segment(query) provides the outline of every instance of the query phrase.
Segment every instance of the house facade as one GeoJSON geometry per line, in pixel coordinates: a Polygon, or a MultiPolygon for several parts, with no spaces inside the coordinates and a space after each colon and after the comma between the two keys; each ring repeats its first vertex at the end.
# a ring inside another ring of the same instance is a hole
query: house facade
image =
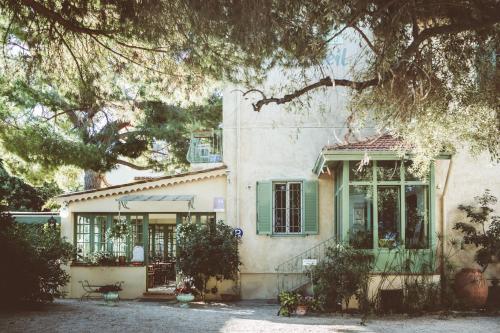
{"type": "MultiPolygon", "coordinates": [[[[461,216],[457,208],[459,204],[470,202],[487,188],[500,198],[500,165],[492,163],[487,155],[472,157],[465,149],[453,155],[444,153],[436,158],[427,176],[421,179],[410,173],[411,154],[401,155],[399,151],[407,144],[368,126],[361,131],[360,138],[347,143],[340,140],[346,132],[346,105],[348,90],[337,88],[316,94],[307,112],[292,112],[281,106],[272,105],[256,112],[252,108],[253,97],[246,95],[237,87],[227,87],[223,93],[223,117],[222,132],[194,136],[190,154],[192,171],[184,174],[149,179],[92,191],[66,194],[58,197],[65,211],[61,219],[62,235],[75,243],[83,260],[95,251],[108,250],[131,260],[133,246],[143,246],[145,261],[143,265],[89,266],[77,261],[68,267],[71,278],[67,291],[71,297],[80,297],[83,291],[79,281],[86,280],[96,283],[112,283],[125,280],[123,298],[139,297],[148,290],[148,263],[158,257],[162,260],[175,259],[175,227],[181,223],[205,223],[211,219],[222,219],[228,224],[243,231],[240,245],[241,267],[237,289],[243,299],[274,299],[279,290],[297,287],[305,283],[303,259],[321,259],[327,246],[336,240],[377,252],[377,265],[374,274],[392,258],[396,247],[408,254],[415,254],[430,260],[446,246],[446,240],[455,236],[452,226],[461,216]],[[132,226],[133,236],[120,244],[106,239],[106,230],[123,217],[132,226]]],[[[349,60],[350,48],[341,49],[331,65],[341,71],[349,60]]],[[[473,251],[464,251],[453,259],[462,267],[474,267],[473,251]]],[[[486,274],[500,273],[500,267],[493,265],[486,274]]],[[[226,292],[234,286],[227,282],[219,291],[226,292]]],[[[428,273],[439,278],[437,265],[428,273]]],[[[278,76],[275,81],[286,79],[278,76]]]]}

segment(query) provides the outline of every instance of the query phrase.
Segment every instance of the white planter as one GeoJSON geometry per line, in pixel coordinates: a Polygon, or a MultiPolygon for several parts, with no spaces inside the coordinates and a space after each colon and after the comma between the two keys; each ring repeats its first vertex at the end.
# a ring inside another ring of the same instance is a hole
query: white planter
{"type": "Polygon", "coordinates": [[[189,302],[191,302],[195,299],[194,295],[190,294],[180,294],[176,296],[176,298],[181,304],[180,306],[184,308],[188,308],[189,306],[189,302]]]}

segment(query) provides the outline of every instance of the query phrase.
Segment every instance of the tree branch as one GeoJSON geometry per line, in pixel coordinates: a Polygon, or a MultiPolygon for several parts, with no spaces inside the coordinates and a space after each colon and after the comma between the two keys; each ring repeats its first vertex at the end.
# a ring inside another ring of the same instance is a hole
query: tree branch
{"type": "Polygon", "coordinates": [[[263,98],[255,103],[252,103],[254,111],[259,112],[263,106],[273,103],[282,104],[289,102],[319,87],[340,86],[344,86],[359,91],[375,86],[387,81],[398,73],[404,72],[407,63],[415,54],[418,50],[420,45],[425,41],[431,38],[441,35],[454,34],[466,31],[480,29],[497,23],[500,19],[500,12],[494,14],[488,19],[484,19],[480,21],[475,21],[470,24],[452,24],[428,28],[420,32],[402,53],[399,59],[389,70],[378,77],[365,81],[354,81],[343,79],[332,79],[328,76],[323,78],[318,81],[303,88],[295,91],[282,97],[274,97],[266,98],[265,94],[261,91],[256,89],[251,89],[244,93],[245,95],[252,91],[260,93],[263,98]]]}
{"type": "Polygon", "coordinates": [[[82,33],[90,35],[108,35],[112,33],[119,31],[117,30],[101,30],[89,28],[84,26],[78,25],[71,21],[65,18],[60,14],[46,7],[42,4],[36,1],[30,0],[19,0],[23,5],[30,8],[35,12],[52,22],[60,24],[63,27],[67,29],[76,33],[82,33]]]}
{"type": "Polygon", "coordinates": [[[116,160],[117,164],[119,164],[130,167],[131,168],[137,170],[147,170],[152,169],[148,166],[140,166],[130,162],[124,160],[118,159],[116,160]]]}
{"type": "Polygon", "coordinates": [[[354,81],[343,79],[336,79],[332,80],[329,76],[327,76],[314,83],[304,87],[304,88],[294,91],[293,93],[287,94],[282,97],[274,97],[266,98],[262,91],[255,89],[249,90],[243,94],[245,95],[251,92],[259,92],[264,98],[252,104],[254,111],[259,112],[263,106],[273,103],[279,104],[283,104],[291,101],[311,91],[320,87],[341,86],[349,87],[356,90],[360,91],[365,89],[368,87],[377,85],[379,83],[379,79],[377,78],[365,81],[354,81]]]}

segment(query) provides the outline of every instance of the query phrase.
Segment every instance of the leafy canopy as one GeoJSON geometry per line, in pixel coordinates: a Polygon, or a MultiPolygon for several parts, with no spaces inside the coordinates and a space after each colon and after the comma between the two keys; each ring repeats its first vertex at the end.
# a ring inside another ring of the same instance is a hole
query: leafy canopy
{"type": "Polygon", "coordinates": [[[210,80],[226,80],[245,83],[257,97],[253,107],[258,111],[270,104],[298,103],[301,108],[307,105],[303,102],[317,90],[347,87],[352,93],[349,124],[354,130],[366,119],[375,120],[380,129],[402,136],[415,144],[418,155],[416,163],[424,165],[442,149],[451,150],[468,145],[474,152],[489,151],[493,158],[498,158],[500,149],[498,94],[500,88],[497,56],[499,39],[500,5],[496,0],[467,0],[447,1],[421,0],[409,1],[389,0],[303,1],[299,0],[251,1],[162,1],[146,2],[134,0],[81,1],[3,0],[0,12],[7,58],[31,76],[35,69],[60,75],[71,70],[84,83],[110,69],[122,76],[133,78],[147,76],[154,90],[167,94],[196,91],[210,80]],[[360,45],[360,64],[356,64],[345,74],[329,67],[325,61],[337,46],[336,37],[350,38],[360,45]],[[291,68],[298,68],[298,74],[272,96],[261,84],[271,70],[285,71],[291,68]]]}

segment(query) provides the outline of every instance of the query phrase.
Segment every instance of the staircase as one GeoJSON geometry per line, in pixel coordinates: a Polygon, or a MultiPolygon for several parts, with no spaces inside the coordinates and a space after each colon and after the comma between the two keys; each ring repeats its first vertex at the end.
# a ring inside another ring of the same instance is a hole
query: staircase
{"type": "Polygon", "coordinates": [[[293,291],[305,286],[310,283],[311,279],[310,273],[308,268],[309,266],[303,266],[303,259],[317,259],[318,263],[324,260],[327,248],[336,244],[336,238],[332,237],[293,257],[276,266],[275,270],[277,273],[277,285],[278,293],[282,291],[293,291]]]}

